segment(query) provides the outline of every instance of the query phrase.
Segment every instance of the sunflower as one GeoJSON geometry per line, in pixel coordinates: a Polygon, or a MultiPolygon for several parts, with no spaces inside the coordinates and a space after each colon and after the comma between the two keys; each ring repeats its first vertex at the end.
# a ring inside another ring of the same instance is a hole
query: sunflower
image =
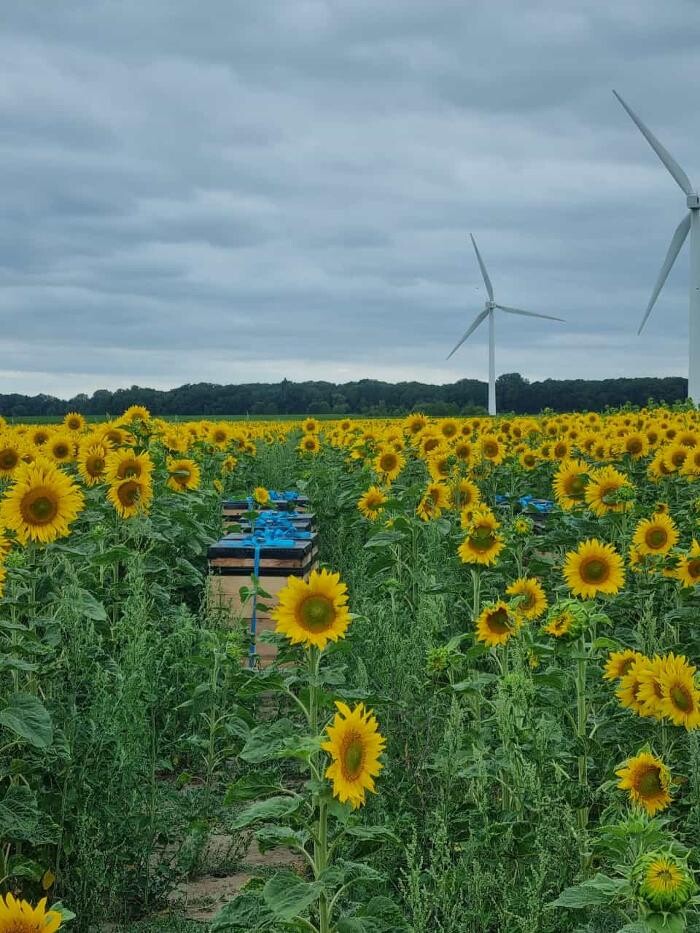
{"type": "MultiPolygon", "coordinates": [[[[111,448],[117,448],[126,446],[134,441],[133,435],[124,429],[112,424],[106,424],[102,430],[100,440],[107,446],[111,448]]],[[[167,442],[165,446],[170,446],[167,442]]],[[[166,442],[166,437],[163,442],[166,442]]]]}
{"type": "Polygon", "coordinates": [[[538,455],[536,451],[529,449],[527,449],[520,454],[518,459],[521,466],[527,471],[535,469],[539,461],[538,455]]]}
{"type": "Polygon", "coordinates": [[[105,479],[106,469],[107,448],[101,443],[94,442],[82,445],[81,446],[78,453],[77,462],[79,474],[86,485],[91,486],[95,485],[105,479]]]}
{"type": "Polygon", "coordinates": [[[151,416],[149,411],[145,406],[137,405],[132,405],[125,410],[119,421],[129,424],[134,424],[138,422],[148,422],[151,416]]]}
{"type": "Polygon", "coordinates": [[[632,488],[626,476],[610,465],[597,470],[590,474],[589,481],[585,490],[585,500],[591,510],[600,517],[610,512],[617,512],[622,511],[629,507],[629,503],[620,500],[620,491],[624,488],[632,488]]]}
{"type": "Polygon", "coordinates": [[[645,714],[658,719],[664,718],[660,705],[663,698],[663,693],[661,685],[661,675],[663,668],[663,659],[656,655],[644,665],[640,665],[638,676],[639,685],[636,694],[636,698],[640,706],[644,708],[645,714]]]}
{"type": "Polygon", "coordinates": [[[178,459],[168,458],[167,465],[169,476],[167,483],[168,488],[177,492],[182,492],[199,488],[201,480],[201,474],[199,465],[193,460],[185,458],[178,459]]]}
{"type": "Polygon", "coordinates": [[[344,703],[336,701],[337,712],[332,723],[326,727],[327,740],[320,747],[328,753],[332,760],[325,773],[325,777],[331,780],[333,785],[333,795],[343,803],[348,802],[354,810],[364,803],[367,791],[375,792],[374,780],[383,768],[379,758],[387,743],[378,730],[378,723],[371,710],[366,710],[363,704],[359,704],[352,710],[344,703]]]}
{"type": "Polygon", "coordinates": [[[622,451],[633,459],[639,459],[647,455],[649,451],[649,442],[646,436],[641,432],[632,432],[625,435],[622,441],[622,451]]]}
{"type": "Polygon", "coordinates": [[[470,465],[473,459],[473,446],[470,440],[464,439],[458,439],[453,445],[451,449],[455,458],[463,464],[470,465]]]}
{"type": "Polygon", "coordinates": [[[457,550],[463,563],[475,563],[483,565],[490,565],[495,563],[504,545],[503,538],[496,532],[500,525],[491,512],[486,510],[480,511],[473,514],[467,536],[457,550]]]}
{"type": "Polygon", "coordinates": [[[317,435],[313,434],[304,434],[299,443],[297,448],[301,453],[316,454],[320,451],[321,446],[317,435]]]}
{"type": "Polygon", "coordinates": [[[234,471],[238,463],[237,458],[229,454],[223,461],[221,465],[221,470],[222,474],[230,473],[234,471]]]}
{"type": "Polygon", "coordinates": [[[691,452],[690,448],[678,443],[673,443],[664,448],[662,452],[663,463],[668,473],[673,473],[681,470],[685,463],[691,452]]]}
{"type": "Polygon", "coordinates": [[[439,452],[430,456],[427,460],[428,471],[432,479],[437,482],[447,479],[450,476],[452,464],[452,457],[450,452],[447,451],[443,452],[439,452]]]}
{"type": "Polygon", "coordinates": [[[489,461],[495,465],[499,465],[505,457],[505,448],[496,434],[483,434],[479,439],[479,448],[482,458],[489,461]]]}
{"type": "Polygon", "coordinates": [[[303,422],[302,427],[304,433],[313,435],[317,435],[320,430],[320,422],[313,418],[308,418],[303,422]]]}
{"type": "Polygon", "coordinates": [[[631,876],[636,892],[651,911],[668,914],[682,910],[695,894],[696,885],[692,874],[685,860],[670,851],[663,850],[643,853],[632,866],[631,876]]]}
{"type": "Polygon", "coordinates": [[[639,698],[639,692],[642,685],[642,675],[649,668],[650,662],[648,658],[642,656],[634,662],[620,679],[616,692],[616,696],[623,707],[631,710],[644,718],[652,715],[646,703],[641,702],[639,698]]]}
{"type": "Polygon", "coordinates": [[[661,697],[658,706],[660,714],[668,718],[676,725],[683,726],[689,731],[700,726],[700,694],[695,685],[695,667],[687,662],[686,657],[669,654],[663,658],[660,665],[659,678],[661,697]]]}
{"type": "Polygon", "coordinates": [[[397,478],[403,468],[405,461],[403,456],[392,448],[388,447],[381,449],[374,462],[374,468],[377,473],[381,474],[385,481],[391,482],[397,478]]]}
{"type": "Polygon", "coordinates": [[[314,646],[323,650],[329,642],[344,637],[351,620],[347,604],[347,586],[339,580],[341,575],[324,570],[311,572],[308,582],[296,577],[290,577],[285,588],[280,592],[278,606],[271,612],[276,624],[276,631],[289,638],[292,644],[302,644],[306,647],[314,646]]]}
{"type": "Polygon", "coordinates": [[[363,516],[371,520],[375,520],[379,517],[384,505],[387,501],[387,497],[380,487],[373,485],[368,488],[362,495],[357,503],[357,508],[363,516]]]}
{"type": "Polygon", "coordinates": [[[75,432],[80,432],[85,428],[86,422],[84,416],[76,412],[71,412],[66,414],[63,420],[63,425],[68,431],[75,432]]]}
{"type": "Polygon", "coordinates": [[[127,519],[147,511],[153,499],[153,491],[149,473],[141,476],[134,476],[111,483],[107,494],[107,498],[121,517],[127,519]]]}
{"type": "Polygon", "coordinates": [[[424,433],[421,438],[419,446],[420,446],[421,455],[425,458],[432,453],[444,446],[443,441],[441,438],[433,434],[424,433]]]}
{"type": "Polygon", "coordinates": [[[566,553],[563,574],[567,584],[573,594],[588,599],[600,594],[616,594],[624,584],[624,566],[622,558],[611,544],[604,544],[596,539],[590,539],[580,544],[577,550],[566,553]]]}
{"type": "Polygon", "coordinates": [[[220,423],[212,426],[209,433],[209,439],[212,444],[218,448],[223,450],[227,447],[230,439],[230,432],[229,428],[226,424],[220,423]]]}
{"type": "Polygon", "coordinates": [[[416,436],[424,430],[427,424],[427,419],[425,415],[421,413],[413,413],[406,418],[404,422],[404,429],[408,434],[416,436]]]}
{"type": "Polygon", "coordinates": [[[561,508],[568,511],[584,502],[589,470],[588,465],[579,460],[568,459],[562,462],[553,480],[553,488],[556,499],[561,508]]]}
{"type": "Polygon", "coordinates": [[[700,448],[696,447],[690,450],[679,472],[684,475],[690,477],[697,477],[700,473],[700,448]]]}
{"type": "Polygon", "coordinates": [[[541,630],[545,633],[558,638],[570,635],[575,622],[576,618],[571,608],[561,608],[557,607],[547,615],[546,623],[541,630]]]}
{"type": "Polygon", "coordinates": [[[700,544],[693,538],[690,550],[679,557],[674,570],[674,576],[682,583],[684,587],[693,587],[700,583],[700,544]]]}
{"type": "Polygon", "coordinates": [[[636,527],[632,541],[640,555],[665,555],[675,546],[679,538],[679,533],[672,518],[668,514],[655,513],[651,518],[641,520],[636,527]]]}
{"type": "Polygon", "coordinates": [[[32,906],[28,901],[16,899],[11,893],[7,893],[4,897],[0,896],[0,933],[54,933],[60,928],[62,921],[61,914],[53,910],[46,910],[47,898],[42,898],[36,906],[32,906]]]}
{"type": "Polygon", "coordinates": [[[9,435],[4,435],[0,440],[0,477],[10,477],[21,463],[25,448],[20,440],[9,435]]]}
{"type": "Polygon", "coordinates": [[[477,507],[481,500],[481,494],[477,485],[471,481],[466,479],[459,479],[453,487],[453,496],[455,507],[459,509],[477,507]]]}
{"type": "Polygon", "coordinates": [[[603,679],[611,681],[618,680],[628,673],[634,663],[645,657],[640,652],[630,649],[624,649],[620,651],[611,652],[608,656],[604,669],[603,679]]]}
{"type": "Polygon", "coordinates": [[[459,430],[459,426],[456,420],[450,418],[446,418],[441,420],[438,426],[440,432],[445,439],[450,440],[458,435],[459,430]]]}
{"type": "Polygon", "coordinates": [[[667,808],[671,802],[670,785],[671,779],[669,770],[662,760],[645,751],[641,751],[634,757],[627,760],[624,765],[615,772],[620,779],[617,785],[619,789],[628,791],[631,800],[642,807],[650,817],[667,808]]]}
{"type": "Polygon", "coordinates": [[[529,620],[536,619],[544,613],[548,605],[547,597],[539,580],[533,578],[521,577],[507,587],[506,594],[517,599],[517,604],[513,610],[515,614],[529,620]]]}
{"type": "Polygon", "coordinates": [[[66,433],[57,433],[51,437],[44,447],[44,452],[46,452],[58,463],[69,462],[73,459],[75,452],[75,441],[71,435],[66,433]]]}
{"type": "Polygon", "coordinates": [[[47,460],[41,459],[29,465],[25,465],[18,471],[16,481],[6,494],[0,505],[0,523],[6,528],[14,531],[20,543],[25,544],[30,540],[45,544],[69,534],[71,524],[82,510],[84,505],[83,495],[73,480],[47,460]]]}
{"type": "Polygon", "coordinates": [[[503,601],[499,601],[483,608],[476,623],[476,639],[490,647],[493,647],[504,644],[518,631],[519,625],[518,619],[510,610],[508,604],[503,601]]]}
{"type": "Polygon", "coordinates": [[[106,460],[106,478],[108,482],[115,483],[125,479],[149,479],[153,470],[153,463],[148,453],[137,454],[132,450],[125,448],[119,448],[108,452],[106,460]]]}
{"type": "Polygon", "coordinates": [[[43,446],[48,441],[51,436],[51,431],[43,427],[39,427],[32,432],[30,438],[32,444],[38,447],[43,446]]]}
{"type": "Polygon", "coordinates": [[[444,509],[449,508],[451,501],[451,495],[449,487],[443,483],[437,482],[433,482],[428,484],[422,497],[415,511],[421,519],[425,521],[439,517],[444,509]]]}

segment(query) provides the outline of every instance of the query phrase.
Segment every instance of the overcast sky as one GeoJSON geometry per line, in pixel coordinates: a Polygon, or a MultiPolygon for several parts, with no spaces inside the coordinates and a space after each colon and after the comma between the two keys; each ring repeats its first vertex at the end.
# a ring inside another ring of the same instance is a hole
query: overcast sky
{"type": "Polygon", "coordinates": [[[683,215],[685,198],[610,92],[614,86],[638,111],[694,180],[700,180],[700,5],[694,0],[546,0],[4,0],[0,40],[0,392],[68,394],[136,384],[165,388],[184,383],[373,378],[445,382],[464,377],[487,377],[487,330],[483,326],[447,364],[446,355],[481,308],[486,295],[467,234],[474,231],[500,302],[567,318],[564,324],[500,315],[497,321],[497,372],[519,371],[529,379],[687,374],[687,245],[641,338],[635,333],[673,231],[683,215]]]}

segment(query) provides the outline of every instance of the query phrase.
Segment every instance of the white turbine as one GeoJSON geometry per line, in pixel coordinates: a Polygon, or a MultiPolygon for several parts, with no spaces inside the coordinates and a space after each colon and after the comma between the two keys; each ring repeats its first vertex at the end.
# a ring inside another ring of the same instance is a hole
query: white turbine
{"type": "Polygon", "coordinates": [[[502,305],[495,302],[493,288],[489,276],[473,235],[470,234],[471,239],[482,275],[488,296],[483,311],[479,313],[447,358],[449,360],[456,351],[480,325],[488,315],[489,322],[489,372],[488,409],[489,415],[496,415],[495,368],[495,338],[494,311],[497,309],[511,314],[560,321],[564,319],[502,305]]]}
{"type": "Polygon", "coordinates": [[[686,196],[687,212],[675,231],[637,333],[641,332],[687,236],[690,232],[689,335],[688,393],[688,397],[696,403],[700,400],[700,199],[687,175],[670,154],[620,96],[613,90],[615,96],[652,147],[664,165],[686,196]]]}

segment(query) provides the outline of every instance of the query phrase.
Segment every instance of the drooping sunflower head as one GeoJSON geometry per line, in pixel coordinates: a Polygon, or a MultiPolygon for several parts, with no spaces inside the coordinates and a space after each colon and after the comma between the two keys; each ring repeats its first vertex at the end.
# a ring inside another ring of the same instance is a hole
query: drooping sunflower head
{"type": "Polygon", "coordinates": [[[476,639],[490,647],[495,647],[506,643],[519,629],[519,620],[511,611],[507,603],[502,600],[483,607],[476,624],[476,639]]]}
{"type": "Polygon", "coordinates": [[[642,807],[650,817],[667,808],[671,802],[671,795],[670,790],[671,778],[669,770],[662,760],[647,751],[642,750],[634,757],[627,760],[623,766],[616,770],[616,775],[620,778],[617,787],[628,792],[632,802],[642,807]]]}
{"type": "Polygon", "coordinates": [[[580,460],[567,459],[561,463],[553,481],[553,488],[557,502],[564,510],[570,510],[577,506],[583,504],[588,480],[589,466],[580,460]]]}
{"type": "Polygon", "coordinates": [[[501,551],[505,545],[502,537],[498,532],[499,524],[494,515],[487,509],[480,509],[473,513],[470,523],[467,528],[467,536],[459,547],[458,552],[461,559],[464,563],[473,563],[487,565],[495,563],[501,551]]]}
{"type": "Polygon", "coordinates": [[[672,914],[683,909],[696,892],[696,883],[686,861],[669,850],[659,850],[646,853],[639,857],[632,868],[631,877],[638,895],[652,911],[672,914]]]}
{"type": "Polygon", "coordinates": [[[688,662],[684,656],[677,656],[671,653],[661,659],[658,669],[658,678],[661,696],[658,706],[660,714],[671,720],[675,725],[683,726],[689,731],[700,727],[700,694],[695,683],[696,668],[688,662]]]}
{"type": "Polygon", "coordinates": [[[16,899],[10,892],[4,896],[0,896],[0,932],[5,933],[54,933],[61,927],[62,921],[61,914],[53,910],[46,910],[47,898],[42,898],[36,906],[32,906],[28,901],[16,899]]]}
{"type": "Polygon", "coordinates": [[[378,776],[383,766],[379,759],[386,743],[379,731],[377,721],[371,710],[366,710],[363,704],[359,704],[352,710],[343,702],[336,702],[337,712],[332,723],[326,729],[327,740],[320,747],[330,755],[331,763],[324,774],[332,783],[334,796],[343,803],[349,803],[354,810],[365,803],[366,791],[375,792],[374,778],[378,776]]]}
{"type": "Polygon", "coordinates": [[[363,516],[371,520],[375,520],[379,517],[384,505],[387,501],[387,496],[380,487],[373,485],[364,492],[358,501],[357,505],[358,509],[363,516]]]}
{"type": "Polygon", "coordinates": [[[182,492],[199,488],[201,479],[201,473],[199,465],[193,460],[188,458],[168,458],[167,465],[169,476],[167,483],[168,488],[176,492],[182,492]]]}
{"type": "Polygon", "coordinates": [[[30,540],[45,544],[70,534],[70,525],[82,510],[84,505],[83,494],[73,480],[47,460],[41,459],[22,467],[17,471],[15,484],[10,487],[0,505],[0,524],[14,531],[20,543],[25,544],[30,540]]]}
{"type": "Polygon", "coordinates": [[[624,649],[619,651],[611,652],[605,664],[603,678],[610,681],[619,680],[627,674],[636,661],[645,657],[640,652],[630,649],[624,649]]]}
{"type": "Polygon", "coordinates": [[[91,442],[80,445],[77,461],[80,475],[86,485],[93,486],[105,480],[106,470],[107,448],[102,444],[91,439],[91,442]]]}
{"type": "Polygon", "coordinates": [[[140,476],[134,476],[124,479],[116,480],[111,483],[107,494],[107,498],[120,516],[126,520],[148,511],[153,498],[153,491],[149,474],[144,474],[140,476]]]}
{"type": "Polygon", "coordinates": [[[521,577],[507,587],[506,592],[512,599],[513,610],[515,614],[529,620],[537,619],[546,611],[548,604],[547,597],[540,581],[535,578],[521,577]]]}
{"type": "Polygon", "coordinates": [[[624,567],[623,560],[612,545],[602,543],[596,539],[590,539],[581,543],[577,549],[566,554],[563,572],[567,584],[573,594],[588,599],[600,594],[616,594],[624,584],[624,567]]]}
{"type": "Polygon", "coordinates": [[[272,612],[277,632],[289,638],[292,644],[301,644],[307,647],[325,648],[329,641],[335,641],[345,636],[351,618],[347,604],[348,597],[346,585],[340,581],[340,575],[324,570],[311,572],[308,582],[296,577],[290,577],[285,588],[280,592],[278,604],[272,612]]]}

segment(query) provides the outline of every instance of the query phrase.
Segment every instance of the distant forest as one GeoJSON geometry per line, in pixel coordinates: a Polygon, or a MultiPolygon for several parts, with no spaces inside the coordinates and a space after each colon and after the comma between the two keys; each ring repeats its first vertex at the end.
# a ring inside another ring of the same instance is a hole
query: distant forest
{"type": "MultiPolygon", "coordinates": [[[[404,414],[418,409],[430,415],[470,415],[486,408],[488,386],[483,382],[467,379],[444,385],[432,385],[415,382],[389,383],[366,379],[342,384],[316,381],[219,385],[208,383],[189,384],[167,391],[138,387],[113,391],[99,390],[90,395],[80,394],[66,401],[47,395],[28,396],[17,394],[0,395],[0,414],[6,417],[61,416],[70,411],[78,411],[86,415],[115,416],[132,404],[146,405],[156,415],[196,415],[214,417],[228,415],[264,416],[317,414],[336,415],[351,414],[375,416],[404,414]]],[[[679,377],[590,380],[549,380],[530,382],[518,373],[500,375],[497,381],[498,411],[533,415],[547,408],[556,411],[587,410],[597,411],[626,404],[643,406],[649,401],[672,403],[686,399],[687,380],[679,377]]]]}

